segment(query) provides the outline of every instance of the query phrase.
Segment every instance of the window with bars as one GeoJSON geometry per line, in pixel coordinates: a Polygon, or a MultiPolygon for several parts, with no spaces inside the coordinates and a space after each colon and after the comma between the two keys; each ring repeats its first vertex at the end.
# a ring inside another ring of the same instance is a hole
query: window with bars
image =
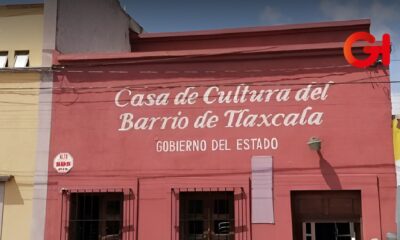
{"type": "Polygon", "coordinates": [[[69,227],[69,239],[72,240],[120,240],[122,235],[122,222],[123,218],[122,214],[123,202],[123,193],[72,193],[71,196],[70,210],[69,227]]]}
{"type": "Polygon", "coordinates": [[[234,238],[235,223],[234,218],[234,192],[181,192],[179,197],[180,201],[180,218],[179,222],[180,228],[180,239],[185,240],[198,240],[202,239],[213,240],[233,240],[234,238]]]}
{"type": "Polygon", "coordinates": [[[127,191],[120,189],[94,190],[83,190],[63,191],[62,206],[62,225],[61,229],[65,229],[64,233],[61,233],[61,239],[70,240],[118,240],[133,239],[133,193],[130,189],[127,191]]]}

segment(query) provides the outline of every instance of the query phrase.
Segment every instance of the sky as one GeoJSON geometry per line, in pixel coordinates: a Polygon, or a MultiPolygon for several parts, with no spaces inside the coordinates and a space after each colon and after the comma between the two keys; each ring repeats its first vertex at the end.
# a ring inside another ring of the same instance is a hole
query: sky
{"type": "MultiPolygon", "coordinates": [[[[181,31],[259,26],[325,21],[367,18],[371,19],[371,31],[379,41],[383,33],[387,33],[391,35],[392,46],[391,63],[390,67],[391,81],[400,81],[400,0],[306,0],[300,1],[290,0],[187,0],[120,0],[122,5],[131,16],[149,32],[181,31]]],[[[393,113],[400,114],[400,83],[392,83],[392,91],[393,113]]]]}
{"type": "MultiPolygon", "coordinates": [[[[397,61],[391,61],[391,72],[392,80],[400,79],[400,0],[308,0],[303,1],[267,0],[173,0],[166,1],[148,0],[121,0],[122,6],[126,8],[129,14],[143,26],[147,32],[157,32],[180,31],[259,26],[325,21],[370,18],[372,23],[371,29],[376,38],[380,40],[383,33],[389,33],[393,44],[392,59],[397,61]]],[[[395,84],[394,91],[400,93],[400,84],[395,84]]]]}
{"type": "MultiPolygon", "coordinates": [[[[391,63],[390,67],[391,81],[400,81],[400,0],[306,0],[300,1],[290,0],[168,0],[120,0],[122,7],[148,32],[170,32],[213,29],[261,26],[339,20],[370,18],[372,23],[371,30],[379,41],[383,33],[391,34],[392,48],[391,63]]],[[[392,88],[393,103],[395,103],[396,112],[400,113],[400,83],[393,83],[392,88]]],[[[0,0],[0,4],[43,2],[40,0],[0,0]]]]}

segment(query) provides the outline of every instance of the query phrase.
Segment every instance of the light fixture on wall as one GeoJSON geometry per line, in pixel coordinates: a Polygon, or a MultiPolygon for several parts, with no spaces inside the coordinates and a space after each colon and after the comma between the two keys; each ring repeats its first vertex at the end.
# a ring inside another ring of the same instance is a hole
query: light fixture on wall
{"type": "Polygon", "coordinates": [[[321,140],[317,137],[311,137],[307,143],[311,150],[316,151],[320,151],[321,147],[321,140]]]}

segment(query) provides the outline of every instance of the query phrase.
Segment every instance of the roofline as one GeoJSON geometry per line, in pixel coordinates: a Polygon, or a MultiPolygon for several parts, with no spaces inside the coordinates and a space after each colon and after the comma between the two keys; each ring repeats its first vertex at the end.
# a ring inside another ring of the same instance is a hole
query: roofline
{"type": "Polygon", "coordinates": [[[341,28],[345,27],[354,28],[365,26],[365,27],[369,27],[371,22],[370,19],[359,19],[355,20],[335,21],[322,22],[318,22],[298,24],[290,24],[270,26],[249,27],[235,28],[231,28],[211,30],[190,31],[178,32],[170,32],[148,33],[143,33],[139,35],[139,39],[157,39],[162,38],[185,37],[213,36],[219,36],[235,34],[239,34],[262,33],[287,32],[297,30],[304,30],[311,31],[316,29],[333,28],[341,28]]]}
{"type": "MultiPolygon", "coordinates": [[[[343,42],[331,42],[333,43],[302,44],[255,47],[229,48],[221,49],[182,50],[172,51],[139,52],[103,53],[77,54],[65,54],[57,55],[53,66],[62,65],[66,66],[81,65],[108,65],[137,63],[174,62],[191,62],[209,60],[211,59],[216,60],[252,59],[267,58],[280,58],[306,56],[343,55],[343,42]]],[[[355,43],[353,47],[361,52],[362,47],[366,46],[366,43],[355,43]]]]}
{"type": "Polygon", "coordinates": [[[135,32],[139,34],[143,33],[144,32],[144,28],[134,19],[132,18],[128,15],[130,18],[129,28],[135,32]]]}
{"type": "Polygon", "coordinates": [[[0,175],[0,182],[7,182],[13,178],[13,176],[11,175],[0,175]]]}
{"type": "Polygon", "coordinates": [[[132,17],[128,14],[122,6],[120,0],[117,0],[120,9],[129,19],[129,28],[133,31],[139,34],[141,34],[144,30],[142,26],[132,17]]]}
{"type": "MultiPolygon", "coordinates": [[[[185,50],[129,52],[110,53],[70,54],[55,54],[55,65],[73,65],[79,62],[99,63],[103,62],[112,64],[142,60],[163,61],[167,59],[174,61],[182,61],[188,57],[192,59],[201,60],[213,58],[214,59],[232,59],[240,57],[250,58],[255,56],[258,58],[272,56],[277,57],[281,56],[284,57],[289,55],[304,56],[311,55],[342,54],[344,42],[329,42],[306,44],[308,43],[283,45],[275,45],[251,47],[240,47],[209,49],[193,49],[185,50]]],[[[359,20],[323,22],[299,24],[259,27],[240,28],[216,30],[167,33],[143,33],[138,36],[139,41],[169,41],[169,38],[176,38],[173,40],[179,40],[180,38],[197,40],[199,39],[216,38],[249,37],[249,35],[276,35],[288,33],[328,31],[337,31],[345,29],[352,31],[363,29],[369,29],[370,23],[370,19],[362,19],[359,20]]],[[[366,43],[356,43],[355,47],[360,47],[365,46],[366,43]]]]}
{"type": "Polygon", "coordinates": [[[3,73],[39,73],[49,71],[51,70],[51,67],[29,67],[19,68],[11,67],[7,67],[5,68],[0,68],[0,74],[3,73]]]}
{"type": "Polygon", "coordinates": [[[42,8],[44,7],[44,3],[34,3],[32,4],[10,4],[0,5],[0,9],[15,9],[32,8],[42,8]]]}

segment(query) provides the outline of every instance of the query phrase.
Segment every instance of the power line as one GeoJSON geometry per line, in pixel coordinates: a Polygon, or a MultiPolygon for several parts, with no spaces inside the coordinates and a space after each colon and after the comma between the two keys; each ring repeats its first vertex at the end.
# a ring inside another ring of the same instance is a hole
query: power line
{"type": "MultiPolygon", "coordinates": [[[[90,94],[113,93],[121,90],[94,91],[90,88],[84,88],[84,92],[73,88],[69,88],[70,92],[65,92],[66,89],[61,90],[61,92],[54,92],[55,95],[62,94],[75,94],[76,99],[72,101],[65,101],[37,102],[32,101],[30,102],[20,102],[4,101],[0,101],[0,103],[7,104],[13,104],[32,105],[57,103],[66,104],[71,103],[69,104],[80,103],[101,103],[114,102],[116,99],[108,100],[95,100],[83,101],[79,100],[80,94],[90,94]]],[[[309,85],[312,83],[295,83],[281,84],[283,83],[275,84],[260,84],[252,85],[251,82],[244,82],[249,86],[257,87],[260,86],[300,86],[309,85]]],[[[355,82],[353,81],[337,83],[331,83],[332,86],[339,85],[346,85],[369,84],[375,84],[390,83],[392,82],[372,81],[365,81],[359,83],[357,79],[355,82]]],[[[226,86],[239,86],[243,85],[243,82],[240,83],[232,84],[221,84],[217,85],[213,84],[209,85],[200,85],[196,86],[190,85],[195,87],[226,86]]],[[[180,86],[163,87],[159,89],[167,89],[181,87],[187,87],[189,86],[184,86],[178,85],[180,86]]],[[[322,86],[330,83],[329,82],[321,83],[313,84],[314,86],[317,85],[322,86]]],[[[196,97],[199,99],[205,96],[200,94],[196,97]]],[[[176,97],[170,96],[166,99],[172,100],[176,97]]],[[[216,94],[214,95],[210,95],[210,97],[217,97],[220,95],[216,94]]],[[[296,91],[300,89],[289,89],[292,91],[296,91]]],[[[400,83],[400,81],[396,81],[396,83],[400,83]]],[[[245,95],[249,95],[252,93],[248,93],[245,95]]]]}
{"type": "MultiPolygon", "coordinates": [[[[257,74],[270,72],[275,74],[280,73],[292,73],[300,70],[304,75],[304,71],[314,70],[335,69],[346,68],[353,67],[350,65],[334,65],[315,67],[302,67],[280,68],[247,69],[240,70],[234,69],[227,69],[223,70],[219,69],[201,70],[193,69],[179,70],[173,69],[161,71],[156,71],[153,69],[139,71],[139,70],[134,71],[124,68],[117,70],[111,70],[105,71],[96,69],[96,71],[92,70],[83,70],[82,68],[91,67],[85,64],[86,65],[74,65],[68,69],[63,66],[56,66],[52,68],[31,68],[34,70],[47,71],[51,73],[68,75],[69,74],[84,74],[86,73],[99,76],[99,73],[104,74],[117,74],[121,75],[130,74],[135,74],[152,75],[156,74],[167,75],[171,78],[176,76],[180,77],[188,75],[193,76],[200,75],[202,78],[217,75],[217,77],[221,78],[220,74],[225,74],[224,78],[231,77],[227,75],[242,73],[251,74],[257,74]]],[[[331,73],[325,76],[336,76],[349,74],[348,72],[343,72],[339,73],[331,73]]],[[[13,88],[16,89],[29,89],[34,90],[41,89],[39,90],[54,89],[45,87],[35,88],[30,88],[13,88]]],[[[147,83],[142,85],[146,87],[153,85],[166,84],[164,83],[151,83],[151,78],[147,83]]],[[[280,81],[294,79],[298,80],[302,78],[287,78],[287,79],[275,80],[280,81]]],[[[243,78],[243,76],[233,76],[230,78],[243,78]]],[[[23,69],[21,70],[17,69],[17,71],[28,71],[31,69],[23,69]]],[[[131,76],[132,80],[137,80],[137,76],[131,76]]],[[[191,81],[199,82],[198,78],[191,81]]],[[[271,77],[271,75],[266,75],[263,77],[271,77]]],[[[1,89],[13,89],[11,88],[0,88],[1,89]]],[[[14,71],[14,69],[9,69],[8,71],[14,71]]],[[[92,89],[97,87],[88,87],[92,89]]],[[[247,77],[255,77],[253,76],[244,76],[247,77]]],[[[231,79],[223,79],[226,80],[233,80],[231,79]]],[[[368,74],[371,74],[370,70],[368,74]]],[[[302,77],[303,79],[308,77],[302,77]]],[[[139,84],[138,87],[142,87],[139,84]]]]}
{"type": "MultiPolygon", "coordinates": [[[[20,87],[6,87],[0,88],[0,91],[9,90],[63,90],[61,91],[70,90],[74,90],[72,91],[81,90],[106,89],[119,89],[132,87],[133,88],[139,88],[147,90],[164,89],[187,87],[199,87],[222,86],[237,86],[245,84],[255,86],[292,86],[313,85],[315,86],[327,84],[329,82],[306,82],[284,83],[286,81],[303,80],[307,78],[315,80],[322,78],[342,76],[346,74],[339,73],[341,74],[331,74],[318,76],[286,78],[263,80],[242,81],[237,78],[229,79],[214,79],[204,80],[200,82],[196,79],[192,80],[168,81],[162,81],[137,84],[130,84],[111,86],[105,86],[65,87],[28,87],[24,88],[20,87]],[[195,82],[198,84],[189,84],[195,82]],[[222,84],[218,82],[227,82],[222,84]]],[[[335,82],[331,85],[336,85],[351,84],[355,85],[360,84],[395,84],[400,83],[400,81],[362,81],[364,80],[376,78],[386,78],[386,76],[372,76],[358,79],[350,80],[346,82],[335,82]]]]}

